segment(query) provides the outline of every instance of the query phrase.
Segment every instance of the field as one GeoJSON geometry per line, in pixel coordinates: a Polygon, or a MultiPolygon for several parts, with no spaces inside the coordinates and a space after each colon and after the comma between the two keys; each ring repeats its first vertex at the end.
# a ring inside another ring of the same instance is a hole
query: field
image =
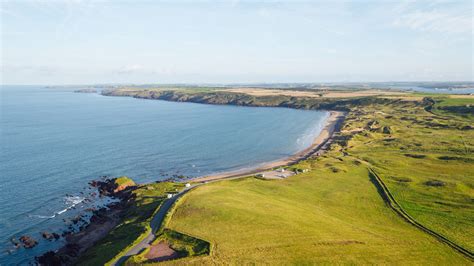
{"type": "MultiPolygon", "coordinates": [[[[426,111],[426,105],[412,101],[395,101],[385,104],[369,104],[361,107],[353,106],[344,128],[331,152],[323,157],[302,162],[301,167],[313,169],[309,172],[278,181],[265,181],[251,177],[205,185],[186,195],[177,208],[168,226],[171,229],[211,242],[211,256],[176,260],[167,263],[260,263],[279,264],[296,263],[301,264],[324,263],[385,263],[428,264],[435,261],[439,264],[468,264],[472,262],[438,240],[406,222],[386,205],[369,175],[366,167],[371,166],[380,176],[404,210],[418,222],[470,251],[474,250],[473,236],[474,228],[474,186],[473,182],[474,164],[473,148],[474,132],[467,127],[473,123],[470,118],[455,112],[449,112],[450,118],[426,111]]],[[[440,104],[446,99],[435,99],[440,104]]]]}
{"type": "Polygon", "coordinates": [[[362,97],[382,95],[393,96],[404,95],[408,93],[394,91],[382,90],[375,90],[371,89],[363,90],[336,90],[329,88],[322,88],[315,90],[280,90],[272,89],[250,88],[233,88],[231,89],[222,90],[228,92],[241,93],[248,94],[254,96],[278,96],[303,97],[328,98],[345,98],[362,97]]]}

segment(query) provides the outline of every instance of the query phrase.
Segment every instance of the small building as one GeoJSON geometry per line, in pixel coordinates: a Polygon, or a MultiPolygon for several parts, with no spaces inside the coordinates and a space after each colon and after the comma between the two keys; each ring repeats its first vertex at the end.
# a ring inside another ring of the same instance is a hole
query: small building
{"type": "Polygon", "coordinates": [[[188,188],[192,185],[190,183],[186,183],[185,186],[186,187],[188,188]]]}
{"type": "Polygon", "coordinates": [[[167,197],[169,199],[173,197],[173,194],[169,193],[168,192],[167,197]]]}

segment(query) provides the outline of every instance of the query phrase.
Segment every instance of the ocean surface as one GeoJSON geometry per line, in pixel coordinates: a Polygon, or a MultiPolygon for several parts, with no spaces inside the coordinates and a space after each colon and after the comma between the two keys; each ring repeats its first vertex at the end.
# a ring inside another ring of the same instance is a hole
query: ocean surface
{"type": "Polygon", "coordinates": [[[72,218],[100,201],[88,202],[85,197],[91,193],[88,189],[88,182],[105,175],[112,176],[126,175],[141,183],[162,180],[174,175],[198,176],[250,167],[287,157],[310,146],[314,138],[321,130],[329,112],[296,110],[283,108],[262,108],[208,105],[135,99],[126,97],[108,97],[97,94],[73,93],[74,88],[47,88],[39,86],[2,86],[0,93],[0,265],[25,264],[32,261],[34,257],[61,245],[63,241],[48,241],[41,238],[40,232],[44,231],[60,233],[66,229],[72,218]],[[40,241],[34,249],[15,249],[10,240],[25,234],[29,235],[40,241]]]}

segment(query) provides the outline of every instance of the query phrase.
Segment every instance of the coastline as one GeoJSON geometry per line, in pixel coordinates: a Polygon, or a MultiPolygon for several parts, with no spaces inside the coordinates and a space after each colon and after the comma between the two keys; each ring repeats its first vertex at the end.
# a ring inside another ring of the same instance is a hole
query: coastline
{"type": "MultiPolygon", "coordinates": [[[[330,115],[325,121],[325,125],[321,131],[314,139],[311,146],[289,157],[255,166],[254,168],[249,168],[215,174],[184,181],[194,183],[190,188],[178,193],[181,195],[193,188],[209,182],[214,182],[225,179],[233,179],[253,175],[276,168],[295,164],[312,156],[317,153],[321,154],[327,149],[335,133],[339,131],[346,115],[346,112],[338,111],[329,111],[330,115]]],[[[125,205],[126,197],[119,202],[110,206],[110,210],[104,210],[82,230],[66,237],[67,244],[59,249],[55,252],[47,252],[38,258],[40,263],[56,261],[61,258],[68,258],[70,262],[76,261],[84,252],[109,233],[119,222],[120,213],[126,209],[125,205]]],[[[150,235],[138,244],[148,243],[150,235]]]]}
{"type": "Polygon", "coordinates": [[[337,111],[329,111],[330,113],[329,117],[325,120],[325,125],[318,136],[312,142],[311,146],[289,157],[274,161],[261,164],[257,166],[253,167],[209,175],[195,178],[189,181],[196,183],[202,183],[231,178],[238,178],[246,176],[253,175],[279,167],[290,166],[308,158],[317,153],[323,151],[326,145],[330,143],[335,132],[339,131],[347,112],[337,111]]]}

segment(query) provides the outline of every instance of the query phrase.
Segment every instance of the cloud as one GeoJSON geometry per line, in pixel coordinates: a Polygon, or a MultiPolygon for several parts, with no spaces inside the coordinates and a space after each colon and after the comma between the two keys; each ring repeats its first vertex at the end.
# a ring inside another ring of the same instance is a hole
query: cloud
{"type": "Polygon", "coordinates": [[[403,5],[396,9],[398,16],[392,23],[393,26],[398,27],[405,27],[416,31],[459,34],[468,33],[472,34],[473,26],[472,13],[464,8],[447,8],[440,4],[434,4],[428,9],[423,9],[408,5],[405,2],[403,5]]]}
{"type": "Polygon", "coordinates": [[[60,73],[60,69],[56,67],[50,66],[39,65],[35,66],[17,65],[8,65],[6,66],[1,66],[0,68],[0,72],[6,75],[13,73],[19,73],[27,75],[28,74],[54,75],[60,73]]]}
{"type": "Polygon", "coordinates": [[[133,75],[137,74],[146,75],[170,75],[175,74],[174,70],[170,68],[158,68],[146,67],[142,65],[138,64],[131,64],[123,66],[117,70],[114,71],[115,74],[124,75],[133,75]]]}
{"type": "Polygon", "coordinates": [[[130,74],[140,72],[142,72],[146,69],[141,65],[137,64],[133,64],[131,65],[127,65],[120,68],[117,72],[119,74],[130,74]]]}

